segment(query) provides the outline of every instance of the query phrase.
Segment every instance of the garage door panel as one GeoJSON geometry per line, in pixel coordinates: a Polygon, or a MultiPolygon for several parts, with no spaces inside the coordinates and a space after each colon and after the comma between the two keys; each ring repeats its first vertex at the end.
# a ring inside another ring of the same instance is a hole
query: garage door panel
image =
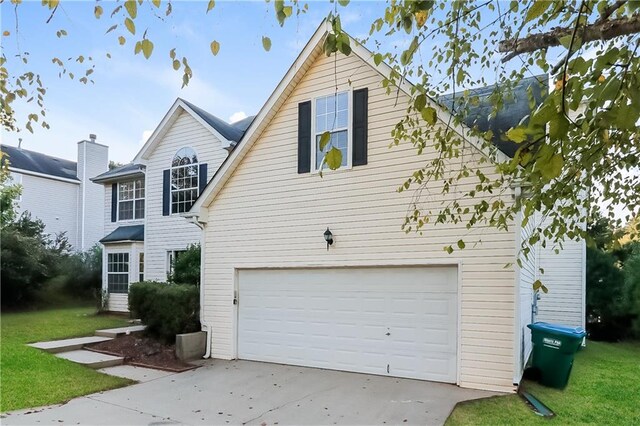
{"type": "Polygon", "coordinates": [[[239,274],[239,293],[238,354],[240,358],[261,361],[284,363],[306,366],[451,382],[456,380],[457,281],[456,268],[448,267],[417,268],[369,268],[242,270],[239,274]]]}

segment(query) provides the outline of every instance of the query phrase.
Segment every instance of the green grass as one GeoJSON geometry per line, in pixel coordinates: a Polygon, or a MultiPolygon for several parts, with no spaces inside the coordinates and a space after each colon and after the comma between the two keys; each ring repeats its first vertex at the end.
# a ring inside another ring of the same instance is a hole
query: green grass
{"type": "Polygon", "coordinates": [[[94,392],[120,387],[132,383],[128,380],[102,374],[88,368],[60,358],[40,350],[29,347],[24,344],[34,342],[92,335],[96,329],[125,326],[127,321],[122,317],[93,314],[94,309],[85,307],[1,314],[0,357],[0,411],[4,412],[12,410],[64,402],[72,398],[94,392]]]}
{"type": "Polygon", "coordinates": [[[640,342],[611,344],[589,341],[585,349],[577,353],[569,383],[564,390],[549,389],[533,382],[525,382],[525,388],[556,413],[556,417],[549,419],[539,417],[530,410],[518,395],[503,396],[459,404],[447,421],[447,426],[489,424],[494,425],[519,424],[591,424],[640,425],[640,342]]]}

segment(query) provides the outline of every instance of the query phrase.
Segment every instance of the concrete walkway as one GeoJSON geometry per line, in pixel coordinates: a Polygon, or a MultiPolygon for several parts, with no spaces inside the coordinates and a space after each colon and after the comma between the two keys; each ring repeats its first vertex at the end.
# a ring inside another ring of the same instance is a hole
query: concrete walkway
{"type": "Polygon", "coordinates": [[[9,413],[3,416],[1,423],[5,425],[46,424],[121,424],[142,425],[166,423],[171,424],[229,424],[278,425],[295,424],[301,425],[342,424],[407,424],[438,425],[444,422],[458,401],[490,397],[493,393],[459,388],[455,386],[430,382],[246,361],[210,361],[198,369],[171,375],[128,387],[75,399],[66,404],[9,413]]]}

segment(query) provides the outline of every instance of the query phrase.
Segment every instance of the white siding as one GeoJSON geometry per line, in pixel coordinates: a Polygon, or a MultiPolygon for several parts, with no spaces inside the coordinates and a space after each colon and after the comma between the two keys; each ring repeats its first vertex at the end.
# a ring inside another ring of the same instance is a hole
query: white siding
{"type": "Polygon", "coordinates": [[[145,252],[146,279],[166,281],[167,261],[167,250],[183,250],[190,244],[200,242],[201,233],[199,228],[179,215],[162,216],[163,171],[170,168],[173,157],[180,148],[188,146],[196,151],[200,163],[207,163],[209,180],[226,157],[228,152],[222,148],[223,144],[207,129],[189,114],[183,111],[173,123],[149,157],[146,172],[146,201],[145,252]]]}
{"type": "Polygon", "coordinates": [[[545,248],[540,248],[540,268],[545,272],[538,277],[549,290],[547,294],[541,293],[541,298],[538,304],[539,309],[536,320],[573,326],[585,326],[585,308],[584,304],[585,290],[585,266],[586,246],[584,241],[565,241],[561,250],[559,246],[549,245],[545,248]],[[556,254],[554,248],[560,249],[560,253],[556,254]]]}
{"type": "Polygon", "coordinates": [[[21,198],[17,205],[17,212],[29,211],[33,217],[42,220],[45,225],[45,232],[53,236],[65,231],[67,237],[74,248],[78,248],[80,241],[80,231],[78,221],[77,207],[79,198],[80,184],[68,182],[30,175],[25,173],[11,173],[17,181],[19,174],[23,188],[21,198]]]}
{"type": "MultiPolygon", "coordinates": [[[[317,59],[290,94],[209,208],[205,239],[204,322],[212,327],[212,351],[214,357],[228,359],[236,357],[234,290],[237,269],[247,267],[362,266],[404,264],[460,264],[461,280],[459,362],[459,382],[461,386],[487,389],[513,390],[514,350],[515,275],[513,268],[504,266],[514,261],[515,236],[513,232],[499,232],[492,228],[479,226],[469,233],[462,223],[426,227],[422,235],[403,233],[401,226],[413,194],[411,190],[400,194],[395,191],[403,180],[436,154],[431,148],[418,157],[414,148],[406,144],[389,149],[390,133],[396,122],[404,116],[406,96],[395,92],[389,97],[381,87],[381,76],[355,56],[338,56],[337,63],[323,55],[317,59]],[[337,68],[337,84],[346,88],[350,79],[354,88],[369,87],[369,165],[325,174],[322,179],[316,174],[297,174],[297,104],[335,86],[333,72],[334,64],[337,68]],[[442,247],[454,242],[464,237],[468,248],[447,256],[442,247]],[[327,251],[323,236],[328,225],[335,237],[335,244],[327,251]]],[[[423,198],[424,204],[440,203],[438,182],[430,184],[423,198]]],[[[477,162],[481,154],[467,145],[463,161],[477,162]]],[[[459,191],[467,190],[477,182],[472,178],[459,185],[459,191]]],[[[492,166],[484,165],[484,173],[495,174],[492,166]]],[[[507,190],[503,198],[509,203],[510,194],[507,190]]]]}

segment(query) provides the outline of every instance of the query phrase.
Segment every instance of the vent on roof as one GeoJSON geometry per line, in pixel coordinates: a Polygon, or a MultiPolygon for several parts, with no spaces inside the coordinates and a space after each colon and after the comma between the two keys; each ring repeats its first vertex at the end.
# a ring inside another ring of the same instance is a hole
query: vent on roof
{"type": "Polygon", "coordinates": [[[96,134],[89,134],[89,137],[90,141],[95,143],[97,138],[96,134]]]}

